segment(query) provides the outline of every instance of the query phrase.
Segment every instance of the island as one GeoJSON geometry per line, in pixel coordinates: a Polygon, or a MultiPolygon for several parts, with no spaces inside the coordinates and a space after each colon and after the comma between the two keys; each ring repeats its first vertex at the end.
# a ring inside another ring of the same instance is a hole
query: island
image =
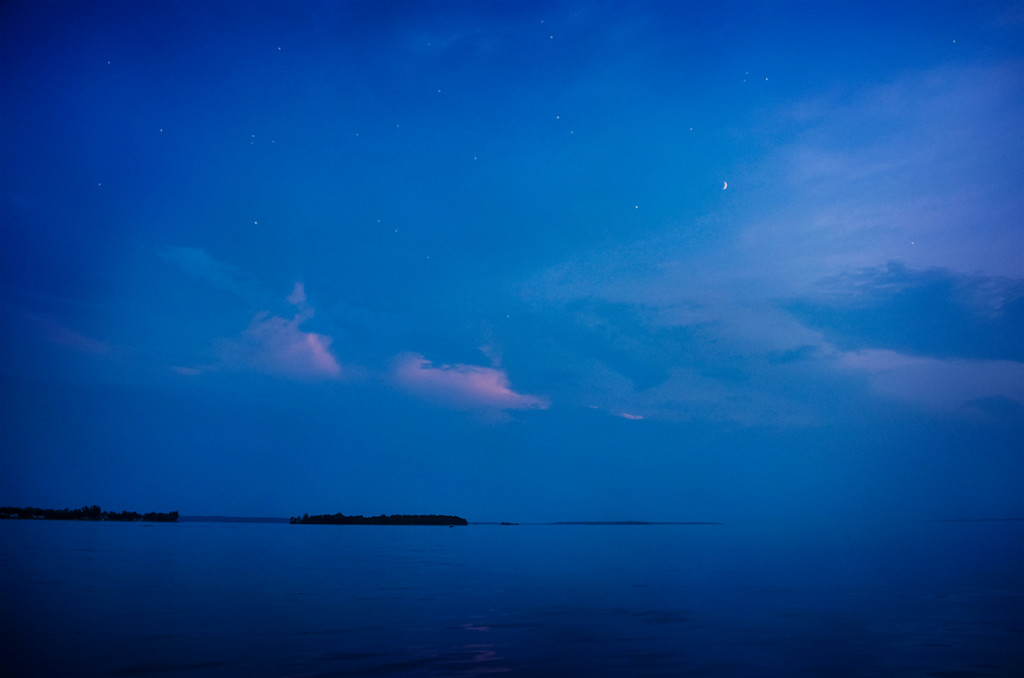
{"type": "Polygon", "coordinates": [[[463,526],[468,524],[467,520],[458,516],[444,515],[408,515],[402,514],[365,517],[361,515],[351,516],[340,513],[330,515],[314,515],[304,514],[300,517],[290,517],[289,524],[320,524],[343,525],[446,525],[451,526],[458,525],[463,526]]]}
{"type": "Polygon", "coordinates": [[[31,507],[24,508],[7,506],[0,507],[0,519],[34,519],[57,520],[112,521],[121,522],[177,522],[179,517],[179,511],[173,511],[165,513],[151,512],[141,514],[134,511],[102,511],[98,505],[83,507],[79,509],[47,509],[31,507]]]}

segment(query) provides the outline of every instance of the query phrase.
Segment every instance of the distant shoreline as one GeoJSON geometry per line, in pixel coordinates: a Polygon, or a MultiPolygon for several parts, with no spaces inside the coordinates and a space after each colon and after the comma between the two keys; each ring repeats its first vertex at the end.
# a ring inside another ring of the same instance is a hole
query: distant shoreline
{"type": "MultiPolygon", "coordinates": [[[[203,523],[266,524],[338,524],[361,525],[434,525],[446,524],[491,526],[656,526],[660,525],[679,526],[721,526],[726,523],[715,521],[551,521],[537,522],[485,521],[447,522],[443,519],[437,522],[420,522],[380,521],[379,517],[345,516],[354,520],[346,522],[305,522],[292,518],[264,516],[180,515],[176,512],[162,513],[149,513],[100,511],[97,518],[92,506],[81,509],[51,509],[0,507],[0,520],[55,520],[89,522],[180,522],[203,523]],[[89,509],[90,516],[80,515],[85,509],[89,509]]],[[[978,518],[922,519],[909,521],[917,523],[949,524],[954,523],[997,523],[1024,522],[1024,518],[978,518]]],[[[385,516],[383,518],[396,519],[401,516],[385,516]]],[[[442,518],[458,518],[454,516],[446,516],[442,518]]],[[[417,516],[402,516],[409,519],[417,516]]]]}
{"type": "Polygon", "coordinates": [[[179,511],[173,511],[164,513],[156,512],[139,513],[134,511],[104,511],[97,505],[84,506],[79,509],[48,509],[33,507],[18,507],[6,506],[0,507],[0,519],[21,520],[50,520],[104,522],[159,522],[170,523],[177,522],[179,518],[179,511]]]}
{"type": "Polygon", "coordinates": [[[720,526],[724,524],[720,522],[702,521],[636,521],[628,520],[626,521],[559,521],[537,522],[508,522],[486,521],[470,522],[469,525],[491,525],[514,526],[522,525],[533,526],[609,526],[637,526],[662,525],[720,526]]]}
{"type": "MultiPolygon", "coordinates": [[[[711,526],[721,525],[725,523],[713,521],[557,521],[535,522],[485,521],[467,521],[467,525],[533,526],[542,525],[622,525],[626,526],[641,525],[676,525],[711,526]]],[[[212,522],[235,523],[270,523],[285,524],[290,523],[291,519],[276,517],[217,516],[183,516],[179,518],[179,522],[212,522]]],[[[385,525],[401,523],[371,522],[365,518],[363,522],[334,523],[343,524],[385,525]]],[[[325,524],[325,523],[311,523],[309,524],[325,524]]]]}
{"type": "Polygon", "coordinates": [[[289,518],[267,517],[227,516],[211,515],[204,515],[186,516],[184,515],[179,518],[179,522],[210,522],[233,523],[277,523],[288,524],[289,518]]]}
{"type": "Polygon", "coordinates": [[[720,522],[698,521],[557,521],[549,523],[542,523],[540,524],[563,525],[720,525],[724,524],[720,522]]]}
{"type": "MultiPolygon", "coordinates": [[[[716,526],[724,524],[716,521],[640,521],[636,520],[515,522],[507,521],[468,521],[458,516],[440,515],[412,515],[348,516],[343,514],[323,515],[305,515],[301,517],[243,516],[211,515],[179,515],[177,511],[166,513],[148,513],[103,511],[97,506],[78,509],[52,509],[0,507],[0,519],[29,520],[64,520],[126,522],[179,522],[255,524],[324,524],[347,525],[461,525],[532,526],[643,526],[653,525],[716,526]]],[[[958,520],[938,520],[925,522],[981,522],[985,519],[962,519],[958,520]]],[[[992,520],[1019,520],[1015,519],[987,519],[992,520]]]]}
{"type": "Polygon", "coordinates": [[[980,522],[1024,522],[1024,518],[964,518],[962,519],[934,519],[919,521],[917,522],[936,523],[960,523],[969,522],[973,523],[980,522]]]}

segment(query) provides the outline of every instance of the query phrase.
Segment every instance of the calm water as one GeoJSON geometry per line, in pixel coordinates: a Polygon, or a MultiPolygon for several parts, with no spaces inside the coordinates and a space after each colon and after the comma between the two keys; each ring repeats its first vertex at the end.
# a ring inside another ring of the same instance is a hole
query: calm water
{"type": "Polygon", "coordinates": [[[1024,676],[1024,522],[837,525],[797,529],[768,525],[675,526],[472,526],[460,528],[201,523],[139,524],[0,521],[1,660],[13,676],[477,676],[493,674],[552,676],[1024,676]]]}

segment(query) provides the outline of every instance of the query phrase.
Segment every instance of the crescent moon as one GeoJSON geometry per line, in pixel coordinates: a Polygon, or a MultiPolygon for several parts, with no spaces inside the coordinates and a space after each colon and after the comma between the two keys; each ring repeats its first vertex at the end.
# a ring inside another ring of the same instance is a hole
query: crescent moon
{"type": "Polygon", "coordinates": [[[723,182],[723,190],[726,190],[728,186],[727,182],[723,182]]]}

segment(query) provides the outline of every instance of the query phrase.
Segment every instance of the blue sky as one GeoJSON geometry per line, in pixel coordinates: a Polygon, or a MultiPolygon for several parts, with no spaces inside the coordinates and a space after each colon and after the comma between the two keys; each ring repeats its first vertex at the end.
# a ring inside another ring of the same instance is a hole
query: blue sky
{"type": "Polygon", "coordinates": [[[799,516],[1018,517],[1023,514],[1024,352],[1024,5],[1017,3],[514,3],[448,2],[210,3],[10,2],[3,4],[0,235],[0,373],[3,391],[0,501],[7,504],[172,510],[190,514],[453,513],[475,520],[722,520],[799,516]]]}

